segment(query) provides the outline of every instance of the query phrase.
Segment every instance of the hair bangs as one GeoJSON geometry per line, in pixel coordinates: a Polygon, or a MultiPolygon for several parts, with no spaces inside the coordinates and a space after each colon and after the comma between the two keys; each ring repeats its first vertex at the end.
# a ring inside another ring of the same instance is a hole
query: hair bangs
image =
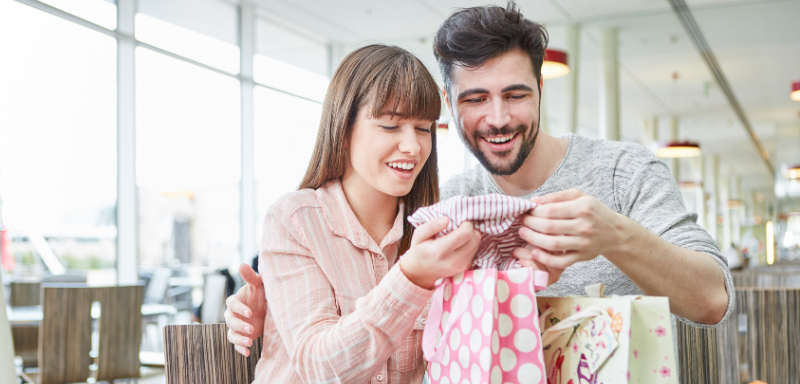
{"type": "Polygon", "coordinates": [[[367,98],[370,114],[375,118],[387,114],[405,119],[416,119],[437,121],[441,112],[441,99],[438,87],[434,80],[423,64],[414,57],[409,54],[394,57],[375,78],[375,85],[367,98]]]}

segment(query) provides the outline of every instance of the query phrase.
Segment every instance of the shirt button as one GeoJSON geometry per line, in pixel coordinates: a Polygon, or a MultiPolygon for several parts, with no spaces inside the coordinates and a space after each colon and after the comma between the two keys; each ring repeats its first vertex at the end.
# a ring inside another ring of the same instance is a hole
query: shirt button
{"type": "Polygon", "coordinates": [[[385,257],[381,254],[378,254],[377,257],[378,259],[382,259],[385,257]]]}
{"type": "Polygon", "coordinates": [[[420,323],[423,325],[427,324],[426,323],[426,318],[421,318],[420,323]]]}
{"type": "Polygon", "coordinates": [[[378,381],[382,381],[383,380],[383,376],[381,375],[377,375],[376,378],[378,381]]]}

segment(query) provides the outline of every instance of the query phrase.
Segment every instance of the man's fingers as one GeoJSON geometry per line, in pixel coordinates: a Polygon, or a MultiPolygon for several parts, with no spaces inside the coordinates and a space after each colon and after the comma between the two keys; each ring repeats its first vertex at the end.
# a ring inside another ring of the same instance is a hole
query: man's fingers
{"type": "Polygon", "coordinates": [[[246,264],[247,263],[242,263],[239,268],[240,275],[246,283],[253,285],[257,287],[263,286],[263,282],[260,277],[260,275],[255,272],[250,265],[246,264]]]}
{"type": "Polygon", "coordinates": [[[541,196],[535,196],[531,198],[531,201],[540,204],[546,204],[567,201],[574,200],[580,197],[586,195],[578,189],[573,188],[566,190],[552,193],[541,196]]]}
{"type": "Polygon", "coordinates": [[[539,217],[532,215],[524,215],[522,221],[523,225],[539,233],[550,235],[579,235],[581,223],[576,219],[568,219],[556,220],[539,217]]]}
{"type": "Polygon", "coordinates": [[[519,233],[520,237],[527,242],[539,248],[555,253],[561,253],[570,251],[583,249],[585,240],[577,236],[549,235],[540,233],[523,226],[520,228],[519,233]]]}
{"type": "Polygon", "coordinates": [[[248,319],[252,317],[252,310],[240,300],[241,291],[235,295],[230,296],[226,301],[227,310],[231,311],[231,313],[237,316],[248,319]]]}
{"type": "Polygon", "coordinates": [[[229,329],[229,337],[237,334],[243,336],[247,336],[252,335],[253,331],[253,326],[248,323],[240,318],[236,316],[231,316],[226,319],[226,324],[229,329]]]}
{"type": "Polygon", "coordinates": [[[562,220],[569,219],[573,219],[577,217],[577,212],[579,212],[578,206],[576,201],[572,200],[573,201],[563,201],[540,205],[529,212],[528,216],[532,216],[550,219],[558,219],[562,220]]]}
{"type": "Polygon", "coordinates": [[[531,253],[537,262],[542,264],[549,270],[553,269],[562,271],[576,262],[580,261],[578,254],[575,252],[568,252],[564,253],[558,252],[550,252],[544,249],[537,248],[531,253]]]}
{"type": "Polygon", "coordinates": [[[249,348],[246,348],[238,345],[234,345],[235,350],[239,353],[246,357],[250,356],[249,355],[249,348]]]}

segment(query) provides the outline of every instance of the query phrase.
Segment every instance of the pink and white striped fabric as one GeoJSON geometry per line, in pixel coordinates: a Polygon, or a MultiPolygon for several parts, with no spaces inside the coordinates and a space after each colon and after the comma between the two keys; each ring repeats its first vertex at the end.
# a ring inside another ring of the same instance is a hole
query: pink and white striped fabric
{"type": "Polygon", "coordinates": [[[474,268],[491,268],[501,270],[506,270],[520,267],[518,260],[512,256],[513,248],[521,247],[526,244],[524,240],[520,238],[518,232],[521,226],[521,215],[536,207],[536,203],[523,199],[500,194],[490,194],[470,197],[462,196],[455,196],[430,206],[421,208],[408,217],[408,222],[417,227],[443,215],[451,219],[447,227],[440,235],[448,233],[459,227],[465,221],[472,221],[478,230],[482,232],[481,244],[473,264],[474,268]]]}

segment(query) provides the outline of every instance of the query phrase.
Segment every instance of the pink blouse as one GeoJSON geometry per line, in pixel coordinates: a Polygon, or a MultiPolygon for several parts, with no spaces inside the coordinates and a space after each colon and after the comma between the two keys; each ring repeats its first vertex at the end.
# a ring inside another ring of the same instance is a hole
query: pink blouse
{"type": "Polygon", "coordinates": [[[421,338],[427,314],[427,303],[433,293],[410,282],[395,263],[403,226],[403,207],[401,203],[394,225],[379,245],[375,242],[357,220],[345,197],[339,180],[328,183],[317,190],[306,189],[288,194],[270,207],[265,218],[259,268],[264,283],[268,305],[262,354],[256,369],[256,383],[421,383],[425,369],[421,349],[421,338]]]}

